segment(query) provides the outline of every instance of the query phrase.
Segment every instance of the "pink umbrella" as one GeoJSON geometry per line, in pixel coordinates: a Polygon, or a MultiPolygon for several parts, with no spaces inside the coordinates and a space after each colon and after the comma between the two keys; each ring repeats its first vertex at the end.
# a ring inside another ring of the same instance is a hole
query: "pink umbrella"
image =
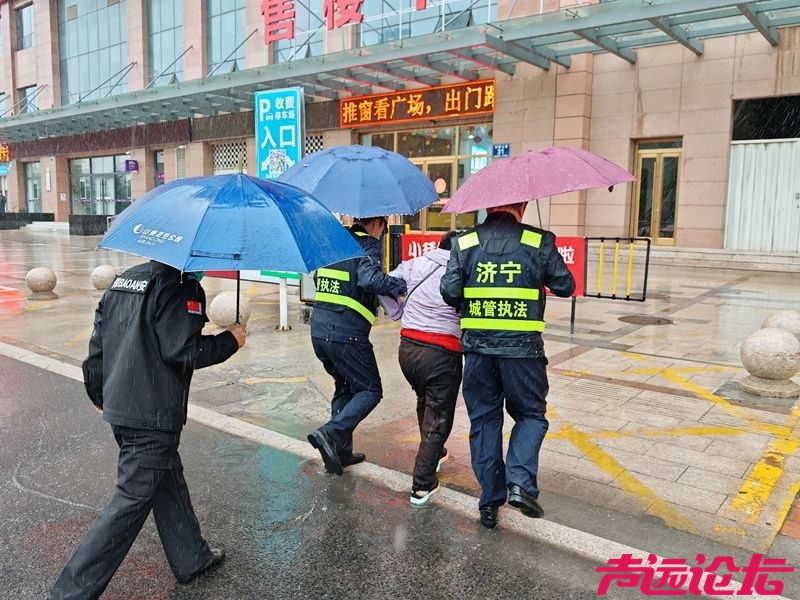
{"type": "Polygon", "coordinates": [[[514,157],[500,159],[470,176],[449,200],[442,213],[464,213],[480,209],[533,200],[558,194],[587,189],[603,187],[611,188],[618,183],[635,181],[635,177],[624,169],[596,154],[583,149],[567,147],[552,147],[537,151],[530,151],[514,157]]]}

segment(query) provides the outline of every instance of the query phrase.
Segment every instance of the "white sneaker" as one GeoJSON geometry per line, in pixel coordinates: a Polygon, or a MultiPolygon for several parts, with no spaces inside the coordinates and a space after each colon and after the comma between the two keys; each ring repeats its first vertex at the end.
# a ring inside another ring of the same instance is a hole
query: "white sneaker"
{"type": "Polygon", "coordinates": [[[420,490],[412,492],[410,497],[410,501],[411,505],[416,506],[421,506],[427,504],[433,494],[438,492],[440,490],[440,486],[441,485],[437,484],[436,488],[429,491],[420,490]]]}
{"type": "Polygon", "coordinates": [[[447,461],[449,457],[448,449],[444,448],[443,449],[443,453],[440,458],[437,465],[436,472],[439,473],[441,469],[443,463],[447,461]]]}

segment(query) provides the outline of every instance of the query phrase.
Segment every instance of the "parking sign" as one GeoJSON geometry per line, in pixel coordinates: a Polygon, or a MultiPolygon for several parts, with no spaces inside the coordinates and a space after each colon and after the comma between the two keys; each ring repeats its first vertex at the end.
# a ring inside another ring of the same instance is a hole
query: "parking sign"
{"type": "Polygon", "coordinates": [[[296,87],[257,92],[254,94],[255,106],[256,173],[259,178],[275,179],[293,165],[302,157],[304,142],[304,103],[303,88],[296,87]]]}
{"type": "MultiPolygon", "coordinates": [[[[256,92],[254,96],[256,163],[256,176],[266,179],[275,179],[298,161],[303,155],[305,135],[304,100],[303,89],[296,87],[256,92]]],[[[257,270],[245,270],[240,273],[243,280],[280,283],[282,288],[288,285],[299,286],[301,275],[297,273],[257,270]]],[[[281,329],[286,329],[284,293],[281,293],[281,329]]]]}

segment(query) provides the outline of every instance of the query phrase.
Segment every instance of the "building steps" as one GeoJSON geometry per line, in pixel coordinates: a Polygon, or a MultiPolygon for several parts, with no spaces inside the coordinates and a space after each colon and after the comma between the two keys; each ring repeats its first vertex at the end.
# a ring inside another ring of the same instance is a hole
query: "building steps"
{"type": "Polygon", "coordinates": [[[69,232],[69,222],[51,221],[34,221],[24,226],[29,230],[40,230],[65,232],[69,232]]]}
{"type": "Polygon", "coordinates": [[[787,273],[800,273],[800,253],[773,253],[697,248],[681,248],[657,246],[651,246],[650,257],[650,266],[660,266],[723,269],[765,271],[787,273]]]}

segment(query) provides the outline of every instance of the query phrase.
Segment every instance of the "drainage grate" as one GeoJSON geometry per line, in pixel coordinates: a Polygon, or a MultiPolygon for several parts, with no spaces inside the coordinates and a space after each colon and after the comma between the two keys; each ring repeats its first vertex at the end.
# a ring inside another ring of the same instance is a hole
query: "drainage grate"
{"type": "Polygon", "coordinates": [[[666,318],[643,315],[631,315],[619,317],[620,321],[632,324],[649,326],[647,325],[658,325],[673,324],[672,320],[666,318]]]}

